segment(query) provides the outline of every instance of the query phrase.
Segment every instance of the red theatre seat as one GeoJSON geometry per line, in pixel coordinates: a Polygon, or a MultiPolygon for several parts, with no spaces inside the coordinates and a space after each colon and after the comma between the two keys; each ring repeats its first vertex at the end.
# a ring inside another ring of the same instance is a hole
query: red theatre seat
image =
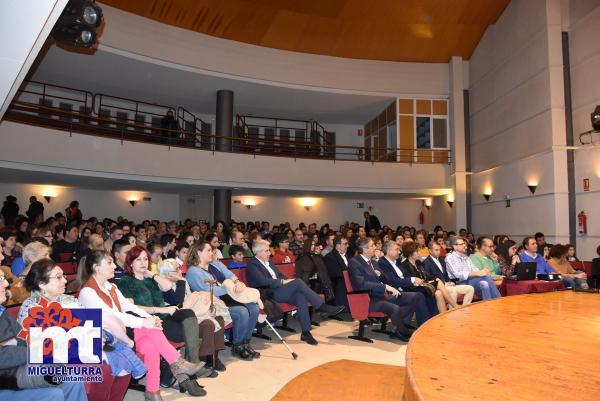
{"type": "Polygon", "coordinates": [[[369,312],[370,300],[368,292],[356,291],[353,290],[348,271],[343,271],[347,292],[347,297],[351,315],[355,319],[359,321],[359,327],[357,335],[350,335],[348,338],[372,343],[374,341],[365,336],[365,327],[369,320],[369,318],[374,319],[381,319],[381,329],[376,329],[372,331],[390,334],[390,332],[386,330],[387,315],[381,312],[369,312]]]}
{"type": "Polygon", "coordinates": [[[77,273],[78,265],[73,261],[69,261],[67,262],[62,262],[58,263],[58,266],[62,269],[64,274],[66,275],[75,274],[77,273]]]}

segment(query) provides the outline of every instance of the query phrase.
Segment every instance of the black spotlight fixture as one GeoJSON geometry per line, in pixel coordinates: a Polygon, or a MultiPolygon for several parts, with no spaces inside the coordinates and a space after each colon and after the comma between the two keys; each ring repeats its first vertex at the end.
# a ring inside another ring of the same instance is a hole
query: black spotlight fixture
{"type": "Polygon", "coordinates": [[[599,104],[591,114],[591,120],[592,126],[595,131],[600,131],[600,106],[599,104]]]}
{"type": "Polygon", "coordinates": [[[102,17],[102,9],[92,0],[70,0],[60,16],[52,32],[52,35],[56,41],[68,45],[78,47],[88,48],[95,44],[97,37],[96,30],[101,23],[102,17]]]}

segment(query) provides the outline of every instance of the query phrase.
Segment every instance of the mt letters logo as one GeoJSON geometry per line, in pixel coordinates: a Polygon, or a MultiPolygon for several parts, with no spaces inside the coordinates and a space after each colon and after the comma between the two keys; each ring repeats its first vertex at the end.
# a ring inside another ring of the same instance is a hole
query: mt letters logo
{"type": "Polygon", "coordinates": [[[27,341],[29,352],[29,364],[67,364],[71,365],[98,364],[102,363],[102,309],[64,308],[57,302],[48,302],[43,298],[37,306],[30,308],[29,315],[22,321],[23,329],[17,337],[27,341]]]}

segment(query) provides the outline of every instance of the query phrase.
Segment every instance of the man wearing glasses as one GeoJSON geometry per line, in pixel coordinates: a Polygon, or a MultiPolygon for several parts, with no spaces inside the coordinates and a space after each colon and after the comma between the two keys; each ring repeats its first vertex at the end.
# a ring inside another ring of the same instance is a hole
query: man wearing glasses
{"type": "Polygon", "coordinates": [[[347,293],[343,273],[344,270],[348,270],[348,260],[346,255],[349,243],[347,239],[341,236],[336,236],[333,240],[333,250],[323,257],[332,284],[335,296],[335,304],[338,305],[344,306],[348,309],[347,293]]]}
{"type": "Polygon", "coordinates": [[[451,242],[454,251],[446,256],[445,260],[448,272],[451,278],[458,279],[457,285],[470,285],[474,287],[476,295],[480,295],[485,300],[492,298],[496,298],[501,296],[487,268],[480,270],[475,266],[467,254],[467,245],[464,237],[455,237],[451,242]]]}

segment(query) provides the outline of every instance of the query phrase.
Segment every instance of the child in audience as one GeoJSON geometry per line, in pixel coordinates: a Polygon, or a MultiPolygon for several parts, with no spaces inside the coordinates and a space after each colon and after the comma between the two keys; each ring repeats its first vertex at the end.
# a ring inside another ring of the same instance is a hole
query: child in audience
{"type": "Polygon", "coordinates": [[[244,260],[244,250],[241,246],[237,245],[231,245],[229,249],[229,253],[232,260],[227,267],[230,269],[235,269],[242,268],[247,266],[247,264],[244,260]]]}

